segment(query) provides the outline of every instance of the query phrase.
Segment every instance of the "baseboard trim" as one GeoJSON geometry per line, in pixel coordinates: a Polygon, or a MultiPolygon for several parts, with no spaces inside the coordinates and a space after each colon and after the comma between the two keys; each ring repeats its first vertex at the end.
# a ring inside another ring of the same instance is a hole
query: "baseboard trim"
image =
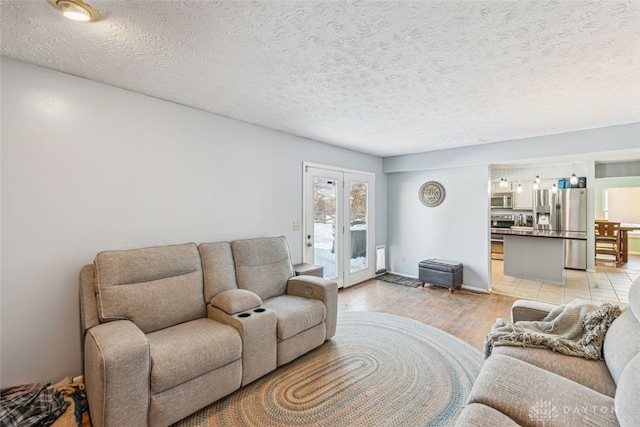
{"type": "MultiPolygon", "coordinates": [[[[487,294],[491,294],[490,290],[478,288],[462,284],[460,288],[469,291],[487,294]]],[[[388,274],[392,274],[404,277],[415,279],[419,279],[418,277],[401,273],[397,272],[389,271],[387,271],[388,274]]]]}
{"type": "Polygon", "coordinates": [[[492,293],[489,291],[491,290],[478,288],[476,287],[468,286],[463,284],[461,287],[461,289],[465,289],[466,290],[481,293],[488,294],[492,293]]]}

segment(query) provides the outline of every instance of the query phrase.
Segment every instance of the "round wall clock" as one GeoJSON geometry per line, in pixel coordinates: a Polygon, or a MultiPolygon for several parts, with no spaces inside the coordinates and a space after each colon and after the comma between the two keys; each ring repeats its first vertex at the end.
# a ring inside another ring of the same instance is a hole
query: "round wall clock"
{"type": "Polygon", "coordinates": [[[439,205],[444,201],[445,197],[445,190],[442,184],[436,181],[428,181],[420,187],[418,196],[420,200],[425,206],[430,207],[435,207],[439,205]]]}

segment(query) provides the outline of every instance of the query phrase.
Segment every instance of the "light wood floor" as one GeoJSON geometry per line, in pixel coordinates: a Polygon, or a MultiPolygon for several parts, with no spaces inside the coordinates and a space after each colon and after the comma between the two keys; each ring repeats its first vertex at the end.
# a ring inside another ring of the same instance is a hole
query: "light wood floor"
{"type": "Polygon", "coordinates": [[[484,338],[499,316],[510,320],[510,307],[517,298],[503,295],[475,293],[463,290],[450,294],[447,289],[435,287],[413,288],[373,279],[339,291],[338,298],[339,312],[350,311],[368,311],[381,312],[411,318],[440,329],[453,335],[482,352],[484,338]]]}
{"type": "MultiPolygon", "coordinates": [[[[464,290],[450,294],[447,289],[435,287],[413,288],[373,279],[339,291],[338,298],[339,311],[376,311],[411,318],[438,328],[455,336],[482,352],[484,338],[498,317],[510,319],[510,307],[517,298],[537,299],[535,296],[518,295],[514,296],[500,294],[496,292],[489,294],[476,293],[464,290]]],[[[624,271],[599,265],[598,269],[604,270],[607,275],[624,272],[629,279],[635,278],[640,272],[640,257],[632,256],[624,271]]],[[[613,276],[612,286],[628,286],[627,279],[623,282],[613,276]]],[[[542,301],[544,293],[536,292],[542,301]]],[[[601,288],[605,283],[597,282],[601,288]]],[[[562,303],[556,300],[547,302],[562,303]]],[[[620,294],[622,300],[626,294],[620,294]]],[[[591,288],[590,293],[596,293],[591,288]]],[[[596,273],[595,278],[599,277],[596,273]]]]}

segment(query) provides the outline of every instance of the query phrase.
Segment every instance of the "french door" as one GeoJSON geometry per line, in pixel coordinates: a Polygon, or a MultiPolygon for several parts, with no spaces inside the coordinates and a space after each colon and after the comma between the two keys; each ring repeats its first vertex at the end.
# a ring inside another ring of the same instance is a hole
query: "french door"
{"type": "Polygon", "coordinates": [[[346,287],[374,277],[375,269],[374,208],[374,174],[338,169],[304,163],[304,224],[303,228],[304,262],[323,266],[323,277],[337,281],[340,287],[346,287]]]}

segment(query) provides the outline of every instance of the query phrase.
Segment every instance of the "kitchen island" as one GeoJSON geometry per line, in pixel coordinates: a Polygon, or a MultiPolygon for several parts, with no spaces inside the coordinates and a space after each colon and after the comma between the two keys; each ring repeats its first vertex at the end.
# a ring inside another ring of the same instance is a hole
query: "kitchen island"
{"type": "Polygon", "coordinates": [[[491,233],[504,234],[504,275],[528,279],[560,283],[565,283],[565,240],[587,241],[586,232],[566,232],[558,231],[511,229],[492,229],[491,233]]]}

